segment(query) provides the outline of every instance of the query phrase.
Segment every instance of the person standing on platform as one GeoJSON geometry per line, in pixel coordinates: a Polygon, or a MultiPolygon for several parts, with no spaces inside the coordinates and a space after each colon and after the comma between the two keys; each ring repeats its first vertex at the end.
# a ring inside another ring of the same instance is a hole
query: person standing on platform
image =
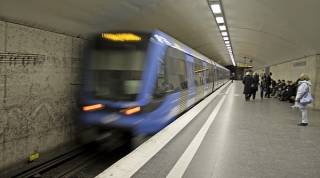
{"type": "Polygon", "coordinates": [[[251,85],[252,95],[253,100],[255,100],[257,89],[258,91],[259,81],[259,75],[256,73],[254,73],[253,80],[253,84],[251,85]]]}
{"type": "Polygon", "coordinates": [[[260,98],[263,99],[266,86],[265,83],[265,74],[261,74],[260,89],[260,98]]]}
{"type": "Polygon", "coordinates": [[[271,91],[271,87],[272,77],[271,79],[272,73],[270,72],[268,76],[267,74],[265,79],[266,85],[266,91],[265,96],[266,98],[270,98],[271,91]]]}
{"type": "Polygon", "coordinates": [[[246,99],[244,100],[249,101],[252,93],[253,77],[252,77],[250,72],[246,72],[246,74],[243,79],[244,89],[243,94],[244,92],[245,98],[246,99]]]}
{"type": "Polygon", "coordinates": [[[308,120],[307,105],[312,103],[313,102],[313,98],[311,94],[311,84],[309,76],[305,74],[301,74],[299,78],[300,79],[295,100],[295,107],[298,107],[300,110],[302,114],[302,118],[301,123],[297,124],[300,126],[307,126],[308,124],[308,120]]]}

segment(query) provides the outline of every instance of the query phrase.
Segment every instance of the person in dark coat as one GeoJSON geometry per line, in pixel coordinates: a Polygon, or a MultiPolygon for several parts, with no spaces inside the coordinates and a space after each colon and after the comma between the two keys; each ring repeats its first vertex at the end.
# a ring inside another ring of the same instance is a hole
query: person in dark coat
{"type": "Polygon", "coordinates": [[[253,85],[254,81],[253,83],[253,77],[252,77],[250,72],[246,72],[246,74],[243,79],[244,89],[244,91],[243,92],[245,96],[245,100],[248,101],[249,101],[252,93],[252,89],[251,89],[253,85]]]}
{"type": "Polygon", "coordinates": [[[263,99],[265,90],[266,90],[265,78],[265,74],[263,74],[261,75],[260,90],[260,95],[261,99],[263,99]]]}
{"type": "Polygon", "coordinates": [[[285,93],[284,91],[283,96],[284,97],[280,98],[280,100],[285,101],[290,101],[288,102],[293,103],[294,101],[293,97],[295,96],[294,89],[295,91],[292,81],[288,81],[288,83],[285,89],[285,93]]]}
{"type": "Polygon", "coordinates": [[[251,89],[252,95],[253,100],[255,100],[257,89],[258,91],[259,81],[259,76],[256,72],[253,77],[253,85],[251,85],[251,89]]]}
{"type": "Polygon", "coordinates": [[[271,83],[272,88],[271,95],[271,96],[275,97],[276,96],[277,88],[277,84],[275,80],[272,80],[271,83]]]}
{"type": "Polygon", "coordinates": [[[271,79],[272,73],[270,72],[268,76],[267,74],[265,79],[266,83],[266,92],[265,96],[266,98],[270,98],[271,91],[271,87],[272,77],[271,79]]]}

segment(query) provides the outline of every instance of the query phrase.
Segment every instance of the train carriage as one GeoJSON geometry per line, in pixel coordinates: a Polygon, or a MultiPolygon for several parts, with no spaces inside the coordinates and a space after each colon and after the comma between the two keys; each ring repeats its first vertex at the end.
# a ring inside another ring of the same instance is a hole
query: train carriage
{"type": "Polygon", "coordinates": [[[101,132],[107,132],[111,130],[124,130],[128,131],[134,135],[147,135],[156,133],[175,119],[182,113],[225,83],[229,78],[229,70],[221,66],[166,34],[160,31],[156,30],[151,33],[131,32],[117,32],[103,33],[95,37],[90,43],[86,49],[84,68],[83,85],[80,98],[81,109],[81,113],[79,117],[79,123],[87,129],[81,132],[85,135],[89,131],[98,137],[101,132]]]}

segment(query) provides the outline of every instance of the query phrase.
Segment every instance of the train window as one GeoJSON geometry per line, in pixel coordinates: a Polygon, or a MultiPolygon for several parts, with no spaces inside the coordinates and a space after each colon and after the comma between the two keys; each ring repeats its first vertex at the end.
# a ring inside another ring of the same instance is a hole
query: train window
{"type": "Polygon", "coordinates": [[[116,101],[134,101],[136,98],[139,92],[141,84],[141,80],[145,62],[145,56],[146,48],[139,48],[134,45],[122,46],[117,46],[116,48],[103,46],[105,44],[97,44],[90,52],[90,64],[88,65],[88,69],[90,72],[90,80],[91,84],[90,87],[90,91],[93,97],[99,99],[104,99],[116,101]]]}
{"type": "Polygon", "coordinates": [[[210,63],[209,66],[209,83],[212,83],[214,80],[214,74],[213,67],[210,63]]]}
{"type": "Polygon", "coordinates": [[[209,64],[206,62],[204,62],[205,69],[204,70],[204,76],[206,83],[207,83],[211,82],[209,80],[209,64]]]}
{"type": "Polygon", "coordinates": [[[206,70],[204,66],[203,65],[202,61],[200,59],[194,58],[195,64],[195,69],[194,74],[195,72],[195,82],[196,86],[199,86],[204,85],[204,78],[205,74],[204,73],[206,70]]]}
{"type": "Polygon", "coordinates": [[[154,93],[154,98],[161,98],[167,94],[165,93],[167,93],[173,90],[173,86],[169,84],[168,80],[165,74],[165,61],[162,61],[159,66],[159,71],[157,79],[155,94],[154,93]]]}
{"type": "Polygon", "coordinates": [[[186,65],[185,62],[184,56],[185,56],[183,52],[177,50],[169,47],[165,58],[164,61],[161,62],[159,66],[159,70],[156,89],[154,98],[161,98],[167,94],[168,93],[182,90],[187,89],[186,65]]]}
{"type": "Polygon", "coordinates": [[[184,89],[188,88],[187,87],[186,66],[184,57],[185,57],[184,53],[173,48],[171,48],[169,47],[167,51],[166,60],[165,58],[166,75],[169,83],[173,86],[174,90],[179,90],[184,89]]]}

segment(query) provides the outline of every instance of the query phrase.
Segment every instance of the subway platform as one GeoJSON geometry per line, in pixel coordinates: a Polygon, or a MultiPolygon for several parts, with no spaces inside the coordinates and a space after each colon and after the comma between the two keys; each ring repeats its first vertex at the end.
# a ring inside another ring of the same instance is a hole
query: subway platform
{"type": "Polygon", "coordinates": [[[320,111],[309,109],[309,126],[305,127],[299,126],[300,114],[299,110],[292,109],[290,103],[280,101],[272,98],[261,100],[259,96],[253,101],[246,102],[242,93],[243,87],[241,82],[237,81],[224,86],[196,106],[180,118],[151,138],[131,153],[113,165],[97,176],[98,178],[107,177],[127,177],[144,178],[171,177],[202,178],[213,177],[217,178],[280,177],[288,177],[293,178],[312,177],[316,178],[320,177],[320,111]],[[187,123],[182,123],[184,119],[189,119],[187,123]],[[203,109],[197,107],[204,104],[203,109]],[[181,129],[176,131],[177,126],[181,129]]]}

